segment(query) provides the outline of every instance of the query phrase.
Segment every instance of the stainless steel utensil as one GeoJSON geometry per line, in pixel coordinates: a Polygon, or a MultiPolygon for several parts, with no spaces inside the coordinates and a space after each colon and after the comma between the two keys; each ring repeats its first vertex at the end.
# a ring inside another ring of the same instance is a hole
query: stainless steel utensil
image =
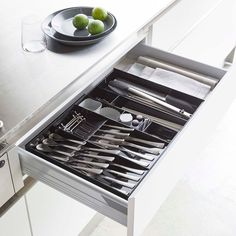
{"type": "Polygon", "coordinates": [[[117,143],[118,142],[119,143],[125,141],[125,139],[114,138],[109,136],[101,135],[94,135],[91,137],[97,138],[102,140],[106,140],[114,142],[112,143],[117,143]]]}
{"type": "Polygon", "coordinates": [[[70,157],[71,157],[75,154],[70,152],[69,153],[64,151],[58,150],[54,148],[50,148],[48,145],[42,144],[38,144],[36,147],[37,150],[48,153],[54,153],[52,152],[57,153],[70,157]]]}
{"type": "Polygon", "coordinates": [[[118,131],[110,130],[99,129],[97,132],[103,132],[101,133],[111,134],[115,136],[123,137],[127,137],[131,134],[129,133],[122,133],[118,131]]]}
{"type": "Polygon", "coordinates": [[[112,163],[110,165],[121,168],[128,171],[139,175],[143,175],[145,171],[143,170],[141,170],[125,166],[120,164],[112,163]]]}
{"type": "Polygon", "coordinates": [[[126,155],[124,152],[120,151],[119,152],[118,156],[119,154],[119,156],[128,160],[139,165],[143,167],[147,167],[151,164],[150,163],[149,161],[137,160],[126,155]]]}
{"type": "Polygon", "coordinates": [[[99,176],[102,177],[102,178],[111,182],[113,182],[125,187],[130,188],[131,188],[131,189],[135,187],[135,184],[133,183],[131,183],[115,179],[116,178],[112,178],[108,176],[102,175],[99,176]]]}
{"type": "Polygon", "coordinates": [[[150,148],[135,144],[131,143],[125,141],[125,143],[124,141],[121,145],[132,147],[140,150],[143,151],[157,155],[162,151],[160,150],[164,150],[163,149],[157,148],[150,148]]]}
{"type": "Polygon", "coordinates": [[[75,169],[81,170],[95,174],[96,174],[100,175],[103,171],[103,169],[90,168],[74,165],[70,164],[69,166],[75,169]]]}
{"type": "Polygon", "coordinates": [[[100,145],[106,148],[111,149],[119,149],[119,145],[110,144],[108,143],[102,142],[102,140],[100,141],[91,141],[89,142],[96,145],[100,145]]]}
{"type": "Polygon", "coordinates": [[[97,154],[82,153],[78,153],[80,154],[77,156],[86,157],[98,159],[101,159],[102,160],[111,162],[114,161],[115,157],[109,156],[101,156],[97,154]]]}
{"type": "Polygon", "coordinates": [[[125,140],[137,142],[144,144],[145,144],[155,147],[160,148],[164,148],[165,144],[165,143],[156,142],[150,141],[143,139],[133,137],[129,136],[130,137],[125,138],[125,140]]]}
{"type": "Polygon", "coordinates": [[[115,125],[110,125],[106,124],[102,126],[104,127],[116,129],[123,131],[126,131],[131,132],[135,130],[133,128],[123,127],[115,125]]]}
{"type": "Polygon", "coordinates": [[[85,145],[86,143],[85,141],[81,141],[69,138],[66,138],[56,133],[50,133],[49,136],[49,138],[51,138],[57,142],[70,142],[75,143],[81,145],[85,145]]]}
{"type": "Polygon", "coordinates": [[[120,172],[114,170],[106,169],[107,172],[114,174],[118,176],[120,176],[131,180],[138,181],[139,181],[140,177],[139,176],[135,176],[133,175],[127,174],[120,172]]]}
{"type": "Polygon", "coordinates": [[[164,101],[158,99],[146,93],[134,88],[130,87],[125,83],[117,80],[118,81],[111,81],[109,82],[110,88],[114,88],[114,87],[121,90],[122,91],[126,94],[130,94],[131,93],[154,102],[179,114],[187,118],[191,118],[191,114],[175,106],[171,105],[164,101]]]}
{"type": "Polygon", "coordinates": [[[60,143],[55,142],[53,139],[47,138],[43,140],[42,143],[48,145],[48,146],[57,147],[65,147],[69,149],[77,151],[81,149],[81,147],[76,146],[78,147],[73,146],[60,143]]]}
{"type": "Polygon", "coordinates": [[[150,154],[144,154],[137,152],[131,150],[123,147],[121,147],[121,150],[127,153],[132,154],[146,160],[153,161],[156,157],[156,155],[150,154]]]}
{"type": "Polygon", "coordinates": [[[70,157],[66,156],[59,156],[51,154],[47,156],[56,160],[64,162],[68,162],[70,159],[70,157]]]}
{"type": "Polygon", "coordinates": [[[84,147],[83,150],[94,151],[99,153],[103,153],[117,155],[121,152],[118,150],[110,150],[99,148],[84,147]]]}
{"type": "Polygon", "coordinates": [[[105,163],[94,162],[90,161],[75,159],[71,160],[71,162],[72,164],[77,163],[81,163],[94,166],[102,168],[108,168],[109,166],[109,164],[105,163]]]}

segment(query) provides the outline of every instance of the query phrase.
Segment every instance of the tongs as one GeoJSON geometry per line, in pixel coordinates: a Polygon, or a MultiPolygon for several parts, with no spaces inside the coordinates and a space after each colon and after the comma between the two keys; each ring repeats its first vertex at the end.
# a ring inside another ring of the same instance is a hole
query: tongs
{"type": "Polygon", "coordinates": [[[117,88],[122,94],[126,96],[130,94],[133,94],[138,96],[149,100],[164,107],[181,115],[189,119],[191,116],[191,114],[187,112],[183,109],[179,108],[157,98],[148,94],[143,91],[139,90],[138,89],[133,87],[129,87],[129,85],[122,81],[114,80],[109,82],[109,87],[113,90],[117,92],[117,88]]]}

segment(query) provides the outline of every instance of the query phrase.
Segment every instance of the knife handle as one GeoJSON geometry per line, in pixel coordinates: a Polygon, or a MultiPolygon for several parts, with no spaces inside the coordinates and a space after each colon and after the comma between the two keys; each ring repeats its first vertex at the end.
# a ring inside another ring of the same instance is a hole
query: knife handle
{"type": "Polygon", "coordinates": [[[193,114],[197,107],[181,99],[179,99],[170,95],[167,95],[165,101],[166,99],[166,102],[181,109],[183,109],[188,112],[192,114],[193,114]]]}

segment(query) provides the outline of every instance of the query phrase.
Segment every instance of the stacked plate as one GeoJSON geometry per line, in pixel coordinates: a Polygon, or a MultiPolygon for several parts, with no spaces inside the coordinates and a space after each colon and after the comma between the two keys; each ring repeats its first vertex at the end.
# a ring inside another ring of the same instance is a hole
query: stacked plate
{"type": "Polygon", "coordinates": [[[116,18],[112,14],[108,12],[108,17],[104,22],[105,30],[101,33],[95,35],[91,35],[88,31],[87,28],[83,30],[79,30],[74,27],[72,22],[75,15],[79,14],[83,14],[87,15],[89,19],[93,19],[92,14],[93,7],[73,7],[71,8],[63,9],[55,12],[51,14],[43,21],[42,25],[42,29],[45,34],[50,38],[59,42],[63,44],[68,45],[76,46],[93,44],[98,42],[103,39],[111,33],[116,27],[117,23],[116,18]]]}

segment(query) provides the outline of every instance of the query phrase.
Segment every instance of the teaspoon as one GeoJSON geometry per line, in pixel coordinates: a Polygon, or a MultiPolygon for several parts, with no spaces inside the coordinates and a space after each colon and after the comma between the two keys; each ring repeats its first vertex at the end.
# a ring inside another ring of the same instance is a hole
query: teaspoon
{"type": "Polygon", "coordinates": [[[53,153],[53,152],[61,154],[67,156],[71,157],[75,154],[66,152],[51,148],[48,146],[44,144],[38,144],[36,147],[37,150],[48,153],[53,153]]]}
{"type": "Polygon", "coordinates": [[[70,146],[72,145],[61,144],[60,142],[60,144],[56,142],[52,139],[51,138],[47,138],[43,140],[42,143],[47,145],[50,146],[54,147],[58,146],[60,147],[64,147],[77,151],[81,149],[80,147],[70,146]]]}

